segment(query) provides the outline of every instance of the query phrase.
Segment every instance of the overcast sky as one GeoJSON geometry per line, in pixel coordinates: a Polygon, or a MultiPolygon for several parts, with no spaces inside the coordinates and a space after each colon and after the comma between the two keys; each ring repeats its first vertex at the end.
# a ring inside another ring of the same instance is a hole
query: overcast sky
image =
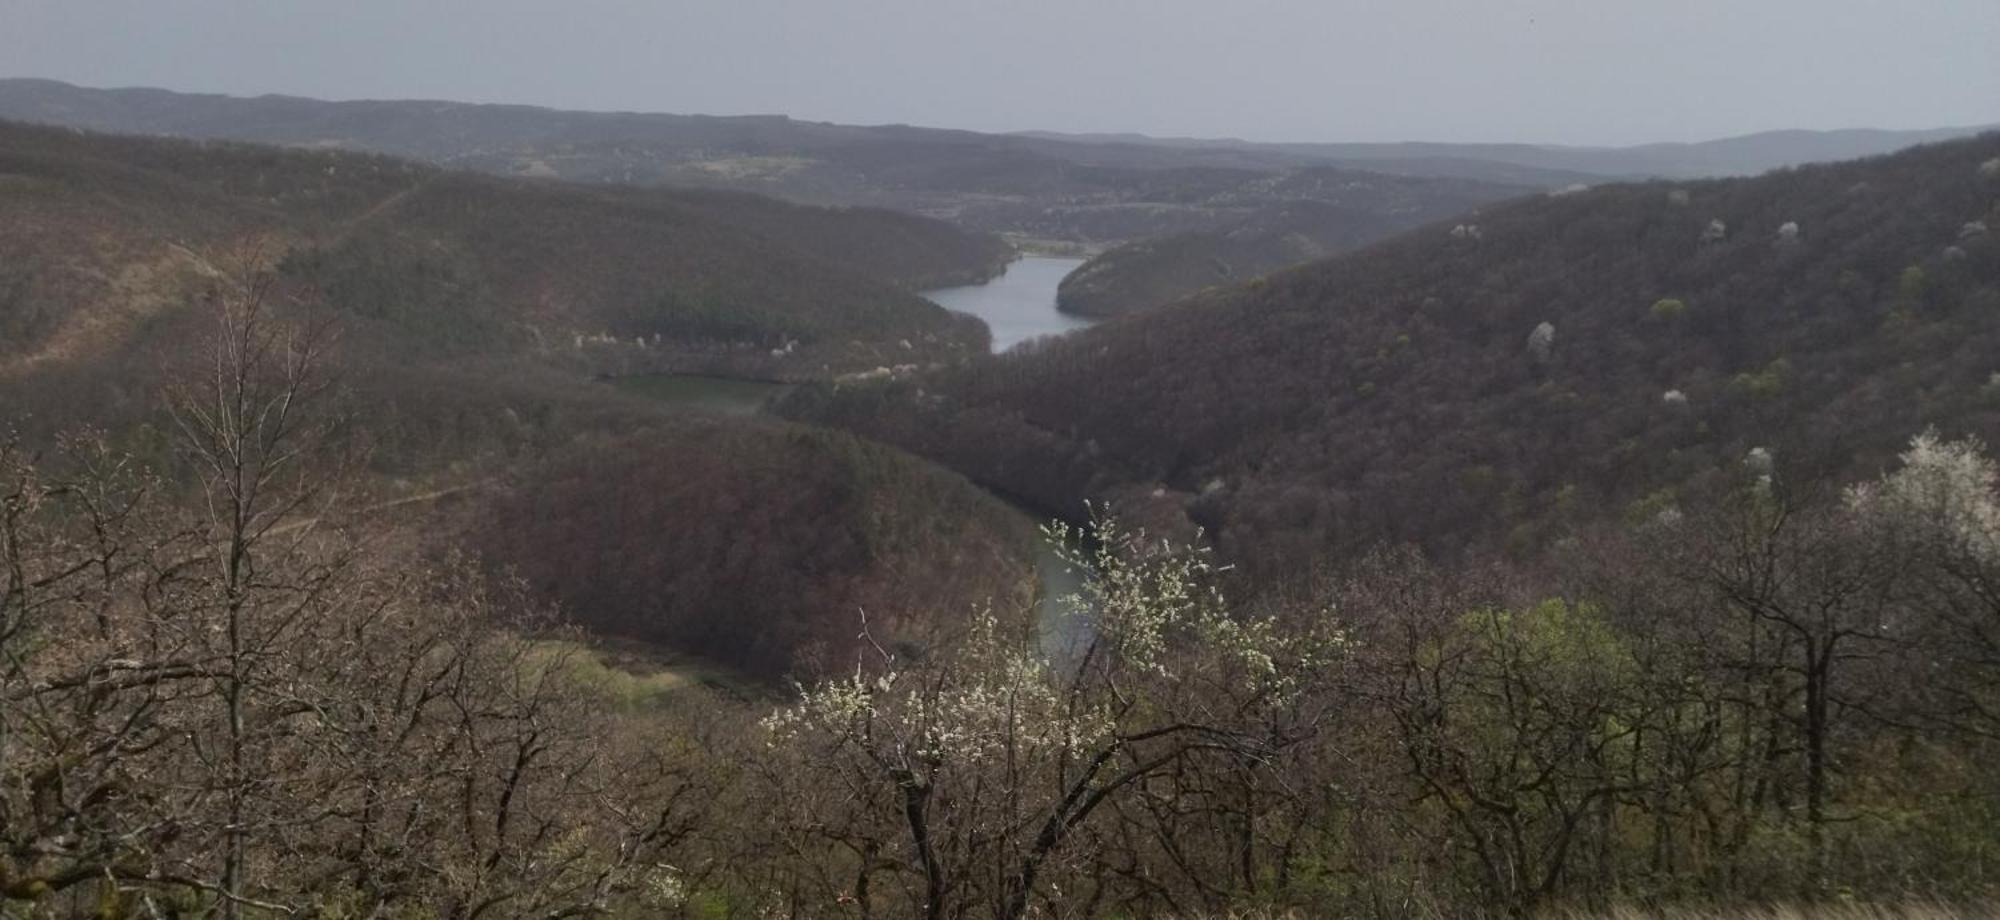
{"type": "Polygon", "coordinates": [[[436,98],[577,108],[726,114],[775,113],[847,123],[906,123],[987,130],[1121,131],[1266,140],[1475,140],[1613,144],[1709,138],[1782,127],[1926,127],[2000,123],[2000,0],[710,0],[233,0],[0,0],[0,75],[49,77],[92,86],[142,85],[237,94],[276,92],[328,98],[436,98]]]}

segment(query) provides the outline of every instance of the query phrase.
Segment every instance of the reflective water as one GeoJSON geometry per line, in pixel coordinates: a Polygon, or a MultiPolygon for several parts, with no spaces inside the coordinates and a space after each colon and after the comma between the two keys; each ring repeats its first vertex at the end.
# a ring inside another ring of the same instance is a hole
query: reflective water
{"type": "Polygon", "coordinates": [[[1059,313],[1056,309],[1056,289],[1063,277],[1083,263],[1082,259],[1028,256],[1011,264],[1003,275],[984,284],[943,289],[925,292],[925,297],[949,309],[974,315],[985,321],[992,331],[992,347],[995,352],[1003,351],[1027,339],[1066,332],[1090,325],[1091,320],[1059,313]]]}

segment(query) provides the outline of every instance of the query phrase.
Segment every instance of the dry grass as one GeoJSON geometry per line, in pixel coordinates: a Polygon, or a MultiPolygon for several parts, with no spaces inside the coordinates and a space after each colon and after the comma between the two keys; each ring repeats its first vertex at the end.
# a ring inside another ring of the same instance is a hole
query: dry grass
{"type": "Polygon", "coordinates": [[[555,639],[536,640],[536,653],[543,660],[561,660],[581,683],[603,703],[625,711],[639,712],[661,708],[680,692],[700,686],[738,698],[759,698],[770,692],[723,666],[642,643],[597,638],[589,642],[555,639]]]}

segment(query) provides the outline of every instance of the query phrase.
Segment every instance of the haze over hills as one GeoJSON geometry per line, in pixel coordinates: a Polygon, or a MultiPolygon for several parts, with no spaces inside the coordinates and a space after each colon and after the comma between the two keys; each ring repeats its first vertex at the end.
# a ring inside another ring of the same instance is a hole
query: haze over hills
{"type": "Polygon", "coordinates": [[[902,179],[924,179],[925,158],[957,159],[960,169],[1005,167],[1032,171],[1040,159],[1107,168],[1214,168],[1271,171],[1318,163],[1404,175],[1441,176],[1550,187],[1598,178],[1691,178],[1754,174],[1783,166],[1885,153],[1919,143],[1973,135],[1994,125],[1913,130],[1776,130],[1714,140],[1601,147],[1526,144],[1270,142],[1117,134],[1072,134],[1038,131],[997,134],[896,125],[858,126],[802,121],[779,115],[717,116],[568,111],[528,106],[405,100],[324,101],[288,96],[237,97],[142,88],[96,89],[34,78],[0,78],[0,117],[118,132],[242,139],[293,145],[341,145],[496,171],[542,172],[545,168],[568,178],[627,181],[748,179],[830,196],[864,194],[838,184],[911,169],[902,179]],[[790,154],[821,163],[758,162],[749,158],[790,154]],[[819,182],[786,173],[827,171],[819,182]],[[686,168],[708,160],[719,164],[705,169],[686,168]],[[909,148],[900,158],[891,148],[909,148]]]}
{"type": "MultiPolygon", "coordinates": [[[[568,112],[528,107],[421,101],[324,102],[293,97],[238,98],[143,89],[95,90],[44,80],[0,80],[0,117],[123,133],[151,133],[381,152],[507,176],[743,190],[821,204],[881,206],[946,218],[968,229],[999,232],[1030,242],[1095,245],[1157,234],[1214,228],[1284,199],[1269,185],[1314,160],[1274,150],[1179,150],[1149,145],[1089,144],[899,126],[859,127],[797,121],[780,116],[702,116],[568,112]]],[[[1511,166],[1501,170],[1520,183],[1536,175],[1511,166]]],[[[1548,184],[1573,178],[1568,174],[1546,174],[1548,184]]]]}
{"type": "Polygon", "coordinates": [[[1117,495],[1152,521],[1180,515],[1203,526],[1239,561],[1268,574],[1384,541],[1416,541],[1439,551],[1482,546],[1531,553],[1593,516],[1647,515],[1732,482],[1748,457],[1774,457],[1779,478],[1798,483],[1871,474],[1925,424],[1949,433],[1992,432],[1999,423],[1991,380],[2000,364],[2000,133],[1854,162],[1809,166],[1750,179],[1619,184],[1489,206],[1469,225],[1438,225],[1368,248],[1099,327],[923,383],[921,400],[894,388],[799,398],[793,411],[896,442],[1054,510],[1117,495]]]}
{"type": "Polygon", "coordinates": [[[1827,130],[1784,129],[1698,142],[1660,142],[1621,147],[1584,147],[1560,145],[1408,142],[1382,143],[1264,143],[1225,139],[1159,138],[1129,134],[1100,135],[1029,132],[1026,136],[1088,143],[1148,146],[1205,152],[1234,151],[1284,154],[1310,159],[1348,163],[1356,168],[1407,175],[1449,175],[1510,181],[1500,170],[1507,165],[1525,170],[1524,176],[1626,179],[1748,176],[1787,166],[1848,159],[1887,153],[1914,145],[1975,135],[2000,126],[1979,125],[1917,130],[1850,129],[1827,130]]]}
{"type": "MultiPolygon", "coordinates": [[[[95,90],[47,80],[0,79],[0,117],[91,129],[373,151],[506,176],[747,191],[811,203],[891,208],[945,219],[969,230],[1000,233],[1029,246],[1082,247],[1086,253],[1147,241],[1094,262],[1065,288],[1064,309],[1093,316],[1149,308],[1212,284],[1241,279],[1382,238],[1392,232],[1513,195],[1619,178],[1751,175],[1779,166],[1872,154],[1976,131],[1777,131],[1699,143],[1590,148],[1512,144],[1275,144],[1130,135],[986,134],[895,125],[867,127],[808,122],[777,116],[708,116],[584,112],[419,100],[330,102],[287,96],[244,98],[142,89],[95,90]],[[1302,199],[1335,207],[1300,207],[1302,199]]],[[[922,277],[933,286],[977,278],[957,269],[922,277]]],[[[768,236],[797,223],[801,214],[782,220],[761,219],[757,228],[768,236]]],[[[867,246],[840,255],[865,262],[867,246]]]]}

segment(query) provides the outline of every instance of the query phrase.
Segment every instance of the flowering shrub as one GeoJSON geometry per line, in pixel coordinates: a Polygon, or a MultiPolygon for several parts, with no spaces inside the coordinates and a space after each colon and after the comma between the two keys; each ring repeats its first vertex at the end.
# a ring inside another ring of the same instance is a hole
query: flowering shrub
{"type": "Polygon", "coordinates": [[[1322,615],[1302,624],[1237,615],[1212,583],[1217,572],[1205,549],[1154,542],[1106,518],[1087,530],[1056,524],[1045,531],[1065,561],[1089,573],[1082,590],[1063,605],[1075,642],[1053,645],[1019,619],[985,610],[956,645],[932,659],[907,662],[879,647],[843,678],[800,689],[799,700],[763,720],[768,751],[792,768],[769,771],[803,789],[857,789],[848,802],[818,803],[795,818],[857,851],[890,838],[900,858],[855,868],[862,877],[885,876],[913,899],[913,914],[958,914],[980,903],[1002,916],[1021,916],[1040,898],[1052,897],[1075,856],[1073,841],[1091,830],[1106,805],[1208,769],[1266,770],[1312,734],[1320,719],[1319,692],[1345,656],[1345,636],[1322,615]]]}

